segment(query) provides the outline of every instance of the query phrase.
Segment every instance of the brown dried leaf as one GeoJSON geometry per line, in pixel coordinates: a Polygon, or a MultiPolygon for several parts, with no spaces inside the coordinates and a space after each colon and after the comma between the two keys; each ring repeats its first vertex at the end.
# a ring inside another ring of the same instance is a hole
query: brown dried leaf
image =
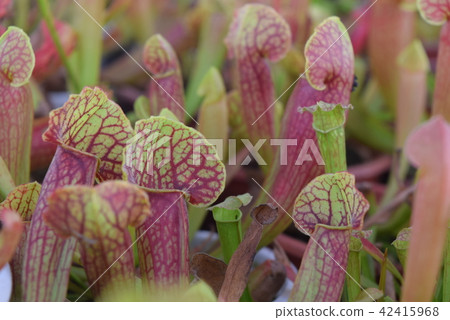
{"type": "Polygon", "coordinates": [[[286,279],[286,271],[285,267],[281,262],[274,260],[266,260],[264,263],[256,267],[251,273],[249,277],[248,283],[251,294],[253,300],[257,302],[270,302],[274,300],[278,292],[283,285],[286,279]]]}
{"type": "Polygon", "coordinates": [[[195,278],[205,281],[214,291],[217,297],[220,291],[226,274],[227,266],[224,262],[207,254],[203,253],[197,253],[192,257],[191,264],[191,271],[195,278]]]}

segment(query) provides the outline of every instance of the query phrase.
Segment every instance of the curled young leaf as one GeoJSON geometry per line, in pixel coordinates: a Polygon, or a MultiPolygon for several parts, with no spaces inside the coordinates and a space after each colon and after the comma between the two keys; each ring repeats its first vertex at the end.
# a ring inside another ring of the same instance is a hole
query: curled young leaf
{"type": "Polygon", "coordinates": [[[341,172],[333,174],[327,174],[317,177],[302,190],[295,203],[293,217],[296,227],[302,232],[311,235],[290,299],[294,301],[339,301],[344,284],[352,230],[361,230],[364,216],[369,207],[369,203],[355,187],[355,181],[354,176],[346,172],[341,172]]]}
{"type": "Polygon", "coordinates": [[[47,225],[54,230],[57,235],[63,238],[74,237],[81,244],[81,256],[88,280],[92,287],[94,295],[98,297],[104,288],[118,290],[132,287],[135,281],[134,258],[131,248],[132,242],[128,230],[128,226],[138,227],[143,223],[150,213],[149,201],[145,193],[136,186],[122,181],[111,181],[100,184],[94,188],[86,186],[70,186],[59,189],[50,196],[48,208],[44,215],[44,219],[47,225]]]}
{"type": "MultiPolygon", "coordinates": [[[[275,136],[274,113],[272,106],[275,101],[275,95],[269,67],[265,59],[275,62],[283,58],[291,47],[291,34],[289,26],[283,18],[273,9],[267,6],[259,4],[248,4],[239,9],[236,13],[226,40],[229,55],[237,60],[239,87],[243,109],[243,116],[249,136],[253,143],[261,139],[269,139],[275,136]]],[[[270,164],[273,153],[272,148],[268,144],[264,151],[264,155],[270,164]]]]}
{"type": "Polygon", "coordinates": [[[35,58],[29,38],[22,30],[16,27],[9,27],[7,31],[0,37],[0,71],[2,75],[2,82],[7,81],[14,87],[19,87],[25,85],[30,78],[35,64],[35,58]]]}
{"type": "Polygon", "coordinates": [[[163,108],[167,108],[175,114],[180,121],[183,121],[185,117],[183,81],[178,59],[174,50],[168,41],[160,35],[156,34],[148,39],[144,48],[143,59],[145,67],[153,74],[153,77],[156,81],[151,80],[149,89],[150,99],[150,115],[158,115],[163,108]]]}
{"type": "Polygon", "coordinates": [[[227,197],[224,201],[209,208],[207,209],[212,210],[215,208],[220,208],[230,210],[237,210],[244,206],[248,205],[251,201],[252,200],[252,196],[248,193],[240,195],[227,197]]]}
{"type": "Polygon", "coordinates": [[[398,257],[403,267],[404,266],[405,266],[407,254],[407,251],[409,247],[411,232],[411,228],[404,228],[398,234],[396,239],[392,244],[396,249],[398,257]]]}
{"type": "Polygon", "coordinates": [[[33,115],[33,102],[30,88],[27,84],[35,64],[35,57],[28,37],[21,29],[14,27],[9,27],[7,31],[0,37],[0,124],[0,155],[5,162],[16,184],[28,183],[30,167],[31,135],[33,115]]]}
{"type": "Polygon", "coordinates": [[[306,64],[305,67],[307,80],[314,89],[321,91],[326,90],[322,101],[327,103],[340,104],[344,106],[348,105],[348,101],[353,84],[354,74],[354,55],[352,45],[348,34],[345,27],[338,17],[330,17],[324,21],[316,28],[314,33],[307,42],[305,49],[306,64]]]}

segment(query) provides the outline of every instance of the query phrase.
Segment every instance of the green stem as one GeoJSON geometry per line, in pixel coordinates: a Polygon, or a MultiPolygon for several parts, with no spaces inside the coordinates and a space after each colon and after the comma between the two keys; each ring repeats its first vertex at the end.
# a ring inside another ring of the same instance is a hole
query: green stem
{"type": "Polygon", "coordinates": [[[45,21],[50,33],[50,35],[55,45],[62,62],[63,62],[69,78],[73,85],[76,92],[81,92],[81,87],[79,83],[78,79],[66,55],[61,43],[57,32],[55,26],[53,17],[50,8],[49,4],[47,0],[38,0],[39,8],[42,16],[45,21]]]}
{"type": "Polygon", "coordinates": [[[355,302],[361,290],[360,288],[361,278],[361,270],[360,255],[362,247],[361,241],[357,238],[351,236],[350,245],[350,250],[348,260],[346,282],[346,287],[347,297],[349,302],[355,302]]]}
{"type": "Polygon", "coordinates": [[[384,206],[390,203],[394,198],[402,187],[401,183],[405,180],[408,170],[409,166],[408,161],[406,157],[403,152],[399,152],[398,154],[394,155],[394,159],[400,159],[397,161],[393,161],[391,169],[387,187],[383,197],[380,203],[380,206],[384,206]]]}
{"type": "MultiPolygon", "coordinates": [[[[228,264],[232,256],[238,247],[242,240],[242,230],[241,223],[242,213],[239,209],[231,210],[224,208],[217,207],[212,209],[214,219],[216,223],[224,259],[224,263],[228,264]]],[[[241,297],[240,302],[248,302],[252,301],[248,286],[244,291],[241,297]]]]}
{"type": "Polygon", "coordinates": [[[101,61],[103,42],[103,31],[101,27],[104,21],[106,0],[98,0],[94,1],[88,0],[78,0],[79,6],[77,4],[75,8],[77,14],[73,15],[75,16],[74,26],[78,34],[78,46],[72,61],[74,62],[79,72],[80,83],[82,87],[87,86],[93,86],[98,85],[100,78],[101,61]]]}
{"type": "Polygon", "coordinates": [[[26,31],[27,31],[29,12],[29,8],[30,2],[29,0],[16,0],[16,6],[17,4],[16,10],[15,21],[15,25],[26,31]]]}
{"type": "Polygon", "coordinates": [[[408,223],[411,216],[411,208],[409,204],[404,203],[396,209],[390,218],[387,222],[381,225],[377,225],[374,229],[382,236],[396,234],[402,229],[408,226],[408,223]]]}
{"type": "Polygon", "coordinates": [[[361,253],[361,272],[362,276],[361,281],[364,287],[367,287],[365,282],[369,281],[373,284],[372,287],[376,287],[375,276],[375,264],[373,259],[367,252],[363,251],[361,253]]]}
{"type": "Polygon", "coordinates": [[[387,248],[384,253],[384,258],[381,263],[381,267],[379,283],[379,290],[383,292],[384,295],[385,291],[386,281],[387,263],[387,248]]]}
{"type": "Polygon", "coordinates": [[[370,247],[366,246],[363,244],[365,252],[371,256],[374,260],[381,264],[385,261],[387,270],[391,272],[395,278],[399,280],[402,284],[403,282],[403,278],[402,276],[395,266],[389,259],[390,258],[386,258],[380,254],[379,249],[374,246],[370,241],[366,241],[366,242],[370,247]]]}
{"type": "MultiPolygon", "coordinates": [[[[319,103],[316,109],[313,113],[313,127],[316,131],[319,147],[323,158],[325,162],[325,173],[334,173],[348,170],[347,169],[345,135],[345,131],[344,126],[346,118],[346,110],[340,105],[329,105],[319,103]]],[[[351,302],[356,301],[360,292],[361,274],[361,269],[360,254],[362,247],[361,241],[355,237],[351,237],[350,242],[350,249],[348,259],[346,282],[345,291],[347,300],[351,302]]]]}
{"type": "MultiPolygon", "coordinates": [[[[200,84],[210,68],[215,67],[220,70],[225,60],[226,52],[226,48],[223,39],[226,35],[228,23],[223,15],[220,15],[211,8],[207,8],[208,12],[201,27],[199,43],[196,58],[187,83],[186,94],[186,106],[187,114],[194,115],[200,106],[202,98],[197,92],[200,84]]],[[[206,5],[210,6],[209,1],[205,1],[206,5]]]]}
{"type": "Polygon", "coordinates": [[[241,242],[242,240],[242,235],[241,222],[242,214],[239,209],[233,210],[222,208],[213,208],[213,216],[216,223],[225,263],[228,264],[233,254],[241,242]]]}
{"type": "Polygon", "coordinates": [[[443,301],[446,302],[450,302],[450,225],[449,228],[447,232],[447,243],[445,251],[444,262],[443,283],[443,301]]]}
{"type": "Polygon", "coordinates": [[[315,130],[317,135],[319,147],[323,158],[325,162],[325,173],[334,173],[348,170],[347,169],[345,142],[345,133],[344,129],[345,117],[345,109],[340,105],[331,105],[320,103],[313,112],[313,127],[315,130]]]}
{"type": "MultiPolygon", "coordinates": [[[[436,287],[433,299],[432,301],[435,302],[441,302],[445,301],[443,298],[443,280],[444,276],[443,272],[441,272],[437,280],[436,287]]],[[[447,302],[449,302],[448,300],[447,302]]]]}

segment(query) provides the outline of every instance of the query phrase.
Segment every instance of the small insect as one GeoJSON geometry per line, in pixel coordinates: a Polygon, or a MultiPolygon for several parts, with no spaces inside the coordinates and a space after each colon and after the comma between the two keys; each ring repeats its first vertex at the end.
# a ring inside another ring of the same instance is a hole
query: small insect
{"type": "Polygon", "coordinates": [[[350,91],[354,92],[358,86],[358,79],[356,75],[354,75],[354,79],[352,87],[352,90],[350,91]]]}

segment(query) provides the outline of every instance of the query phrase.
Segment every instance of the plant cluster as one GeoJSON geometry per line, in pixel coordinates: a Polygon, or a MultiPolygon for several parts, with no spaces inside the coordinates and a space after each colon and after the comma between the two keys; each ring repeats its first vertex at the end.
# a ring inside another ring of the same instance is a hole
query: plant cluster
{"type": "Polygon", "coordinates": [[[291,283],[288,301],[450,301],[450,1],[420,0],[349,1],[301,0],[180,0],[176,1],[140,0],[57,1],[39,0],[0,2],[0,281],[12,281],[12,291],[0,294],[10,301],[269,301],[280,299],[280,289],[291,283]],[[270,251],[270,258],[254,259],[261,249],[270,251]],[[56,92],[66,98],[59,104],[56,92]]]}

